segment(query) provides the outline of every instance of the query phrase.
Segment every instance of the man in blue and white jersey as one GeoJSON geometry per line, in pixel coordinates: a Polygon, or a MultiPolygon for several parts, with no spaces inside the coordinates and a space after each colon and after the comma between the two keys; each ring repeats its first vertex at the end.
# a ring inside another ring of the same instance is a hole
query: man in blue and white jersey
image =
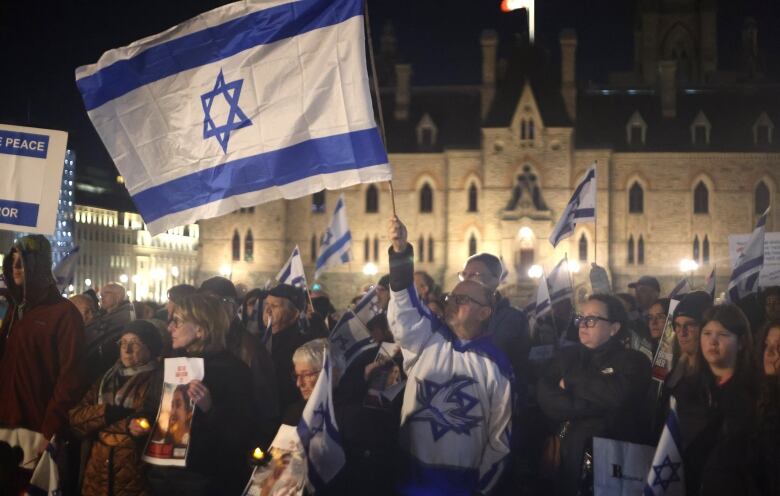
{"type": "Polygon", "coordinates": [[[391,297],[388,312],[390,328],[403,353],[404,369],[408,377],[402,405],[400,444],[410,459],[399,489],[404,495],[460,495],[489,494],[495,487],[509,459],[510,445],[510,422],[513,404],[513,374],[508,358],[493,345],[487,330],[493,304],[493,292],[473,279],[460,282],[449,294],[445,310],[445,323],[432,314],[418,298],[413,281],[413,248],[407,241],[407,229],[396,216],[387,224],[392,245],[389,250],[391,297]]]}

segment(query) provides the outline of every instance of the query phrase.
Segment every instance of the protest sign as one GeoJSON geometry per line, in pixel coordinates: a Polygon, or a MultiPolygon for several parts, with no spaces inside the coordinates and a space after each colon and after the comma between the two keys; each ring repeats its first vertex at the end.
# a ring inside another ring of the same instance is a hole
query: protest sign
{"type": "MultiPolygon", "coordinates": [[[[766,232],[764,240],[764,257],[763,266],[759,274],[759,286],[766,287],[780,285],[780,232],[766,232]]],[[[729,236],[729,251],[731,266],[733,268],[739,255],[747,244],[750,234],[735,234],[729,236]]]]}
{"type": "Polygon", "coordinates": [[[0,183],[0,229],[48,235],[54,234],[60,188],[64,166],[64,160],[67,142],[67,133],[62,131],[0,124],[0,173],[3,179],[0,183]]]}
{"type": "Polygon", "coordinates": [[[403,378],[400,364],[394,359],[400,352],[398,345],[394,343],[382,343],[377,353],[375,360],[376,368],[372,373],[369,383],[369,387],[364,400],[364,405],[368,407],[377,408],[383,408],[390,404],[399,392],[403,390],[406,382],[403,378]]]}
{"type": "Polygon", "coordinates": [[[255,467],[243,495],[248,496],[300,496],[303,492],[306,480],[306,460],[301,442],[295,427],[282,424],[269,450],[272,460],[266,465],[255,467]]]}
{"type": "Polygon", "coordinates": [[[645,477],[651,465],[655,451],[654,447],[616,440],[594,437],[593,442],[593,452],[594,496],[604,495],[615,496],[621,495],[625,496],[642,494],[645,482],[645,477]]]}
{"type": "Polygon", "coordinates": [[[652,377],[662,382],[671,370],[673,365],[673,355],[675,336],[672,318],[679,300],[670,299],[669,309],[663,332],[652,365],[652,377]]]}
{"type": "Polygon", "coordinates": [[[186,460],[191,438],[191,430],[192,420],[195,413],[195,404],[190,398],[188,392],[188,385],[193,380],[202,380],[204,376],[204,366],[202,358],[189,358],[181,357],[165,359],[163,391],[153,433],[144,451],[143,460],[149,464],[164,466],[186,466],[186,460]]]}

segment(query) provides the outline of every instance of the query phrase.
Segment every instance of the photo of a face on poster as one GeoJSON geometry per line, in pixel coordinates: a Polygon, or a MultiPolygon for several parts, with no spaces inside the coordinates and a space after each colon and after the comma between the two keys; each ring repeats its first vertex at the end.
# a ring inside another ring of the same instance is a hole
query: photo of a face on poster
{"type": "Polygon", "coordinates": [[[203,358],[175,358],[165,360],[164,382],[159,410],[153,429],[153,433],[147,444],[143,458],[147,462],[151,464],[169,466],[186,466],[186,459],[191,436],[191,426],[195,411],[195,404],[190,398],[188,392],[189,383],[193,380],[203,380],[203,358]]]}
{"type": "Polygon", "coordinates": [[[305,486],[306,478],[306,461],[302,446],[295,427],[282,424],[269,450],[272,459],[267,465],[255,468],[244,492],[244,496],[298,496],[302,494],[305,486]]]}

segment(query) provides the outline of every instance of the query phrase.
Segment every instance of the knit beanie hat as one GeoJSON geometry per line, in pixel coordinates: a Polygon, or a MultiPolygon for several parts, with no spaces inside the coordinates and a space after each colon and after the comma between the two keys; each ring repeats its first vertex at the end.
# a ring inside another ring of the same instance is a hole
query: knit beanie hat
{"type": "Polygon", "coordinates": [[[134,320],[125,325],[122,334],[129,333],[135,334],[146,346],[149,350],[152,358],[158,357],[162,349],[162,340],[159,329],[151,322],[147,320],[134,320]]]}

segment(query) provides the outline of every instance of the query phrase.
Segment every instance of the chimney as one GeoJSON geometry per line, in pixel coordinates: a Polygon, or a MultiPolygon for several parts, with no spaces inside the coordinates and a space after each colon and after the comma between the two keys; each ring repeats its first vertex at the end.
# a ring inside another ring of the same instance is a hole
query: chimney
{"type": "Polygon", "coordinates": [[[481,113],[483,121],[489,111],[495,97],[496,69],[497,48],[498,40],[496,31],[492,30],[483,30],[481,36],[480,41],[482,49],[482,79],[481,102],[481,113]]]}
{"type": "Polygon", "coordinates": [[[677,64],[676,60],[663,60],[658,63],[660,92],[662,111],[663,118],[672,118],[676,117],[676,101],[677,91],[676,78],[677,64]]]}
{"type": "Polygon", "coordinates": [[[407,64],[395,64],[396,80],[395,107],[394,116],[396,120],[407,120],[409,116],[410,96],[410,82],[412,70],[411,65],[407,64]]]}
{"type": "Polygon", "coordinates": [[[576,55],[577,41],[576,32],[570,29],[566,29],[561,32],[560,38],[561,52],[561,91],[567,114],[572,121],[576,121],[577,113],[576,105],[577,101],[576,70],[576,55]]]}

